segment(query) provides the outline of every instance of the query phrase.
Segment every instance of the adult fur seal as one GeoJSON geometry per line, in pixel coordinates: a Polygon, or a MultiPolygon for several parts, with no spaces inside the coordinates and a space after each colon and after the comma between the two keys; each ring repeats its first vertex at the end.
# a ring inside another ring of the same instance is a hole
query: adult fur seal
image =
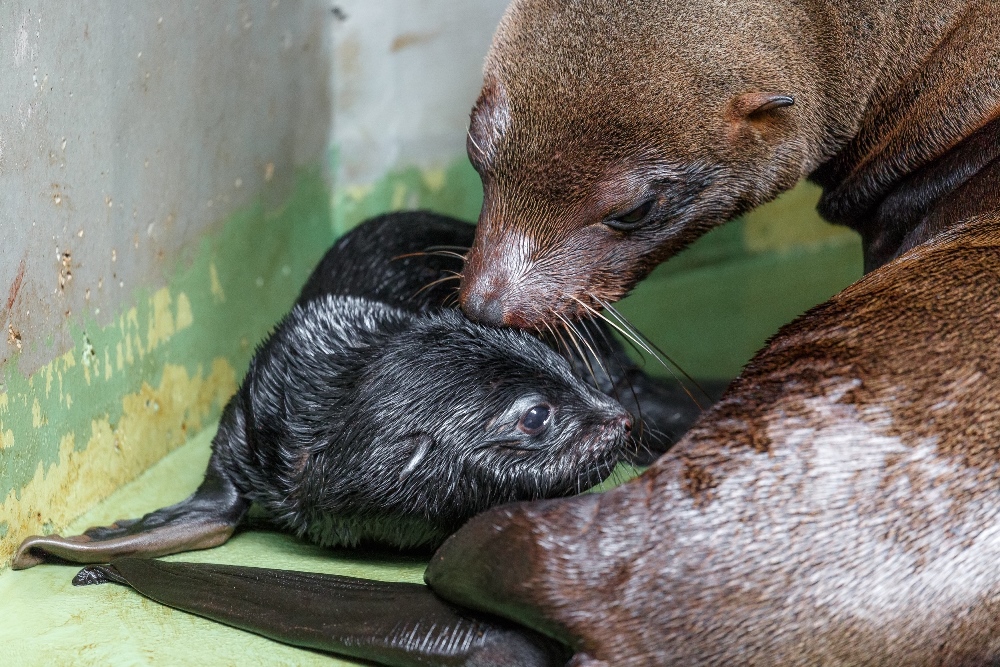
{"type": "Polygon", "coordinates": [[[1000,502],[1000,214],[996,213],[951,228],[871,273],[852,287],[783,328],[688,435],[641,476],[609,492],[498,507],[472,519],[438,550],[424,576],[431,589],[315,575],[135,560],[84,570],[76,583],[118,581],[167,604],[285,641],[394,665],[562,665],[559,646],[568,647],[574,667],[605,665],[986,665],[1000,662],[1000,502]],[[335,602],[315,608],[298,605],[304,591],[335,602]]]}
{"type": "Polygon", "coordinates": [[[1000,187],[1000,4],[991,0],[514,0],[501,22],[484,69],[485,83],[471,118],[469,156],[483,179],[485,198],[474,244],[462,280],[461,302],[466,315],[484,322],[538,328],[560,316],[581,317],[623,296],[656,265],[711,228],[769,200],[808,175],[825,189],[819,211],[829,220],[852,227],[862,235],[867,271],[901,254],[960,218],[953,214],[960,205],[965,215],[986,211],[1000,187]]]}
{"type": "Polygon", "coordinates": [[[402,258],[412,265],[388,267],[391,252],[444,237],[457,221],[400,215],[364,224],[332,247],[302,291],[297,304],[256,353],[238,392],[224,410],[204,483],[189,499],[141,518],[87,531],[82,537],[34,537],[24,541],[14,559],[14,568],[31,567],[47,554],[79,562],[99,562],[124,554],[158,555],[218,545],[227,539],[255,502],[276,525],[324,545],[381,544],[405,548],[434,547],[471,516],[499,503],[580,492],[604,478],[623,455],[632,417],[617,402],[582,383],[564,359],[530,334],[472,324],[457,311],[429,308],[442,294],[427,286],[421,267],[434,271],[434,256],[402,258]]]}

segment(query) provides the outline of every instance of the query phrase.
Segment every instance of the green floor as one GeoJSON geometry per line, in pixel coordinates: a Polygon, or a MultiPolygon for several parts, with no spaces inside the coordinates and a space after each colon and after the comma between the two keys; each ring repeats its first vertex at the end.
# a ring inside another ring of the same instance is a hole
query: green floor
{"type": "MultiPolygon", "coordinates": [[[[105,666],[146,665],[344,665],[355,664],[287,646],[155,604],[120,586],[108,585],[74,588],[70,582],[79,566],[44,565],[25,571],[8,571],[0,575],[0,611],[4,620],[0,627],[0,664],[105,666]]],[[[268,532],[245,532],[234,537],[228,544],[212,550],[182,554],[170,559],[237,564],[314,571],[389,580],[422,581],[423,560],[366,556],[353,559],[299,542],[289,536],[268,532]]],[[[66,534],[77,533],[91,525],[104,525],[118,518],[133,517],[180,500],[198,485],[206,465],[214,428],[192,439],[134,482],[79,519],[66,534]]]]}

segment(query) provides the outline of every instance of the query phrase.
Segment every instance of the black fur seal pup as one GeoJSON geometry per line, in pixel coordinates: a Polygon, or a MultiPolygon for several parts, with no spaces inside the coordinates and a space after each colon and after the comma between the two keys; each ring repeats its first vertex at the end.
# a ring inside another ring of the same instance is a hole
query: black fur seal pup
{"type": "MultiPolygon", "coordinates": [[[[254,502],[274,524],[322,545],[377,544],[405,548],[433,548],[472,516],[501,502],[575,494],[602,480],[623,456],[633,419],[619,403],[580,381],[567,361],[529,333],[473,324],[454,309],[431,309],[433,293],[410,300],[426,283],[424,274],[392,269],[397,281],[383,281],[385,269],[353,246],[384,238],[387,222],[383,219],[359,227],[333,247],[307,283],[296,305],[256,353],[241,386],[223,412],[204,482],[188,500],[137,519],[91,529],[77,537],[42,536],[26,539],[14,557],[14,568],[31,567],[49,555],[76,562],[103,562],[120,555],[158,556],[225,543],[254,502]],[[377,300],[395,295],[395,304],[377,300]]],[[[432,255],[415,257],[415,261],[432,262],[432,255]]],[[[399,251],[390,239],[386,253],[399,251]]]]}

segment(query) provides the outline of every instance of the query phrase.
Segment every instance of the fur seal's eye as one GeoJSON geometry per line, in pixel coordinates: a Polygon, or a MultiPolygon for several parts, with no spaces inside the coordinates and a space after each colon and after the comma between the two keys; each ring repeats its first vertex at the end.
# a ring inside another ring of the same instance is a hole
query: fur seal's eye
{"type": "Polygon", "coordinates": [[[647,221],[648,216],[652,210],[655,203],[655,199],[649,199],[627,212],[615,218],[609,219],[605,221],[606,225],[614,229],[621,231],[629,231],[635,229],[647,221]]]}
{"type": "Polygon", "coordinates": [[[547,404],[540,404],[532,407],[523,414],[518,423],[518,429],[528,435],[537,435],[546,429],[550,421],[551,409],[547,404]]]}

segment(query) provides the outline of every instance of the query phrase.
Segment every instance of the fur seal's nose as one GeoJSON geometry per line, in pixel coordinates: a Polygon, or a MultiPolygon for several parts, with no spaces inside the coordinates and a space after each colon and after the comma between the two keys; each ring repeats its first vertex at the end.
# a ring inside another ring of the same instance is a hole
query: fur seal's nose
{"type": "Polygon", "coordinates": [[[470,319],[479,323],[497,326],[504,326],[504,312],[498,294],[494,292],[486,294],[478,290],[470,290],[462,295],[461,304],[464,314],[470,319]]]}

